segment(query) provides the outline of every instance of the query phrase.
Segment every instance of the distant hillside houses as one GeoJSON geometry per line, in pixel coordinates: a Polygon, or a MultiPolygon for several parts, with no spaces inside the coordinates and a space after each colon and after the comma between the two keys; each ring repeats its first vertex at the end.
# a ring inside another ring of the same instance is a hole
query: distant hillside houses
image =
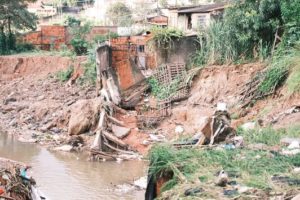
{"type": "Polygon", "coordinates": [[[29,4],[28,9],[28,11],[34,13],[39,17],[48,17],[57,15],[57,7],[53,5],[52,4],[52,0],[38,0],[37,2],[29,4]]]}

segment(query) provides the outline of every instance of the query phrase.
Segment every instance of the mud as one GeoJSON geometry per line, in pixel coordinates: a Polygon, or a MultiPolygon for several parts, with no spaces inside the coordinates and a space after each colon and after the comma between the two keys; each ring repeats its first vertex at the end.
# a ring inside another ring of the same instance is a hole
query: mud
{"type": "MultiPolygon", "coordinates": [[[[5,57],[0,57],[0,125],[7,132],[17,135],[22,142],[36,142],[52,146],[56,146],[64,144],[69,140],[68,129],[70,116],[72,108],[77,101],[83,100],[92,101],[96,96],[96,90],[93,86],[85,87],[74,84],[68,84],[60,82],[55,78],[54,74],[59,71],[68,68],[71,61],[65,58],[51,56],[39,57],[28,57],[9,56],[5,57]]],[[[263,100],[257,101],[254,106],[245,109],[241,109],[240,95],[239,94],[244,84],[252,78],[257,72],[265,67],[263,63],[249,63],[251,64],[224,66],[210,66],[202,69],[194,80],[189,99],[179,103],[172,104],[172,116],[165,119],[157,129],[144,131],[137,128],[137,115],[135,111],[130,111],[126,114],[115,116],[120,120],[124,122],[128,128],[131,128],[131,133],[123,140],[135,150],[143,154],[146,154],[151,145],[143,144],[150,137],[149,133],[161,134],[165,136],[170,140],[174,140],[183,135],[192,135],[198,132],[205,123],[207,116],[211,116],[218,102],[223,102],[227,103],[230,113],[234,116],[233,125],[236,127],[246,122],[254,120],[261,119],[264,125],[268,125],[277,115],[295,105],[300,105],[300,100],[299,95],[291,95],[287,96],[286,88],[279,89],[276,94],[263,100]],[[178,125],[182,126],[184,130],[182,134],[175,134],[175,129],[178,125]]],[[[294,113],[283,117],[280,121],[274,124],[278,128],[287,126],[291,123],[300,121],[300,117],[299,113],[294,113]]],[[[83,134],[84,144],[90,144],[94,137],[87,134],[83,134]]],[[[84,57],[78,57],[75,65],[77,70],[80,70],[84,57]]]]}

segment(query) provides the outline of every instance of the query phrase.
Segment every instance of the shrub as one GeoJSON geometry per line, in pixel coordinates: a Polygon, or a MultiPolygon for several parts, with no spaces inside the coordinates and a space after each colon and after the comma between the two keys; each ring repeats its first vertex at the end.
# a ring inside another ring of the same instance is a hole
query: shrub
{"type": "Polygon", "coordinates": [[[97,74],[96,67],[95,52],[95,48],[89,48],[87,53],[88,55],[88,57],[86,63],[84,65],[84,72],[83,76],[81,76],[79,80],[80,84],[88,84],[95,85],[96,83],[97,74]]]}
{"type": "Polygon", "coordinates": [[[72,37],[70,43],[73,47],[76,54],[79,55],[85,55],[87,52],[88,47],[89,49],[90,44],[87,40],[87,35],[90,31],[92,27],[91,28],[91,23],[87,22],[82,25],[77,25],[82,23],[73,23],[69,22],[71,23],[70,30],[72,37]]]}
{"type": "Polygon", "coordinates": [[[72,66],[69,67],[69,68],[64,71],[59,71],[56,75],[57,79],[63,82],[64,82],[70,79],[74,71],[74,67],[72,66]]]}
{"type": "Polygon", "coordinates": [[[155,45],[159,48],[167,49],[171,49],[173,46],[175,40],[178,40],[183,36],[183,32],[177,29],[173,28],[163,28],[156,26],[151,29],[151,34],[152,32],[153,36],[151,40],[154,44],[155,45]]]}
{"type": "Polygon", "coordinates": [[[280,86],[283,85],[287,78],[288,77],[289,77],[287,82],[288,88],[291,93],[298,91],[299,86],[300,84],[299,73],[299,60],[300,50],[296,48],[284,52],[278,51],[277,51],[276,55],[274,55],[261,83],[260,82],[259,89],[263,94],[267,94],[274,91],[276,89],[280,86]]]}
{"type": "Polygon", "coordinates": [[[17,42],[15,51],[18,53],[31,51],[35,49],[34,45],[29,43],[18,43],[17,42]]]}

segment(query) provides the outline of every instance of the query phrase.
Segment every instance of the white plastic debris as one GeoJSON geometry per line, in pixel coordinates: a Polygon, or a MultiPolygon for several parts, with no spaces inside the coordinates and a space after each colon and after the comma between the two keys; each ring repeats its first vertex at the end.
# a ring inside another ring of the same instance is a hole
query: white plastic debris
{"type": "Polygon", "coordinates": [[[289,144],[288,149],[299,149],[300,147],[299,141],[292,141],[290,145],[289,144]]]}
{"type": "Polygon", "coordinates": [[[183,126],[178,125],[177,127],[176,125],[175,132],[177,134],[181,134],[185,131],[184,130],[183,126]]]}
{"type": "Polygon", "coordinates": [[[217,111],[227,111],[227,105],[228,104],[224,103],[219,102],[217,105],[217,111]]]}
{"type": "Polygon", "coordinates": [[[135,181],[134,180],[134,185],[139,188],[142,189],[146,189],[147,185],[147,177],[145,176],[143,177],[142,177],[139,179],[135,181]]]}
{"type": "Polygon", "coordinates": [[[246,122],[248,123],[244,123],[241,127],[242,129],[246,131],[255,129],[255,122],[246,122]]]}
{"type": "Polygon", "coordinates": [[[58,147],[54,148],[54,150],[59,151],[63,151],[68,152],[72,150],[73,148],[73,146],[69,145],[65,145],[58,147]]]}

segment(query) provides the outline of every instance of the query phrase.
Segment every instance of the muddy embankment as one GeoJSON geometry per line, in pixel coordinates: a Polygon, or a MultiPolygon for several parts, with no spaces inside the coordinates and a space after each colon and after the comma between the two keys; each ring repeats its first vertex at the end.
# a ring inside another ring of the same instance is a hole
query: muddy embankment
{"type": "Polygon", "coordinates": [[[241,93],[246,83],[250,81],[255,75],[266,66],[262,63],[248,63],[250,64],[223,66],[210,66],[202,69],[194,79],[191,90],[190,96],[187,100],[176,105],[172,108],[172,116],[164,121],[160,126],[162,132],[172,139],[179,137],[181,135],[176,135],[174,130],[178,125],[182,126],[184,130],[183,134],[192,135],[198,132],[206,122],[207,118],[213,114],[216,108],[217,102],[225,102],[233,119],[232,124],[235,128],[247,122],[253,122],[260,120],[264,126],[272,125],[276,128],[283,128],[300,123],[300,112],[294,113],[288,113],[289,109],[300,105],[300,95],[298,94],[289,95],[286,88],[284,87],[280,89],[273,95],[265,99],[256,101],[254,105],[245,108],[241,108],[243,103],[241,93]],[[275,123],[274,119],[278,119],[275,123]]]}
{"type": "Polygon", "coordinates": [[[76,87],[67,83],[62,83],[55,78],[55,74],[59,71],[67,69],[70,65],[74,66],[75,71],[80,71],[81,65],[85,61],[86,57],[79,57],[74,61],[67,57],[51,56],[30,56],[26,57],[12,56],[2,56],[0,59],[0,127],[8,133],[17,135],[21,141],[27,142],[54,143],[59,143],[63,141],[67,132],[67,128],[71,106],[80,99],[89,99],[94,98],[95,93],[93,88],[76,87]]]}
{"type": "MultiPolygon", "coordinates": [[[[80,71],[81,66],[85,59],[84,57],[78,57],[74,63],[68,58],[50,56],[28,57],[9,56],[0,58],[0,126],[4,131],[17,135],[22,142],[36,142],[53,146],[57,146],[65,144],[84,143],[87,148],[94,138],[93,133],[96,123],[98,102],[95,98],[96,94],[94,87],[81,87],[76,84],[62,83],[55,78],[54,74],[59,71],[68,68],[72,63],[75,67],[75,71],[80,71]],[[75,128],[87,133],[81,135],[82,139],[73,141],[75,136],[69,136],[72,131],[68,128],[71,114],[77,110],[80,113],[85,113],[89,118],[85,119],[79,114],[77,118],[75,113],[71,122],[75,120],[87,121],[80,127],[75,128]]],[[[145,131],[137,129],[137,115],[135,111],[131,111],[124,115],[117,117],[131,130],[128,136],[122,140],[144,155],[150,147],[146,141],[152,136],[148,133],[165,135],[168,139],[175,139],[181,135],[175,133],[175,128],[179,125],[183,127],[183,134],[193,135],[200,130],[208,116],[212,115],[218,102],[225,102],[228,106],[230,113],[235,116],[233,123],[235,127],[245,122],[261,119],[265,125],[270,124],[272,120],[293,106],[300,104],[298,95],[287,96],[284,88],[280,89],[273,95],[264,100],[257,101],[253,107],[241,109],[240,93],[246,82],[250,80],[259,71],[265,67],[260,63],[250,63],[252,64],[225,66],[210,66],[199,71],[198,75],[194,78],[189,98],[183,102],[172,104],[172,115],[164,120],[157,129],[145,131]]],[[[289,115],[282,115],[274,126],[283,127],[300,120],[300,113],[294,113],[289,115]]]]}
{"type": "MultiPolygon", "coordinates": [[[[87,57],[77,57],[75,61],[67,57],[49,56],[30,56],[26,57],[16,56],[4,56],[0,58],[0,128],[7,133],[15,135],[19,141],[25,142],[38,143],[53,148],[58,147],[58,150],[69,151],[72,145],[77,150],[81,150],[88,149],[94,139],[94,135],[99,116],[99,108],[101,101],[96,98],[96,88],[93,86],[80,86],[69,81],[65,82],[58,81],[55,75],[58,71],[66,70],[70,65],[74,65],[74,71],[72,79],[78,78],[83,71],[82,67],[87,57]]],[[[148,136],[143,134],[138,134],[137,125],[136,112],[131,111],[126,114],[118,117],[127,127],[131,129],[130,133],[124,140],[132,149],[144,154],[148,147],[143,145],[142,142],[148,136]]]]}

